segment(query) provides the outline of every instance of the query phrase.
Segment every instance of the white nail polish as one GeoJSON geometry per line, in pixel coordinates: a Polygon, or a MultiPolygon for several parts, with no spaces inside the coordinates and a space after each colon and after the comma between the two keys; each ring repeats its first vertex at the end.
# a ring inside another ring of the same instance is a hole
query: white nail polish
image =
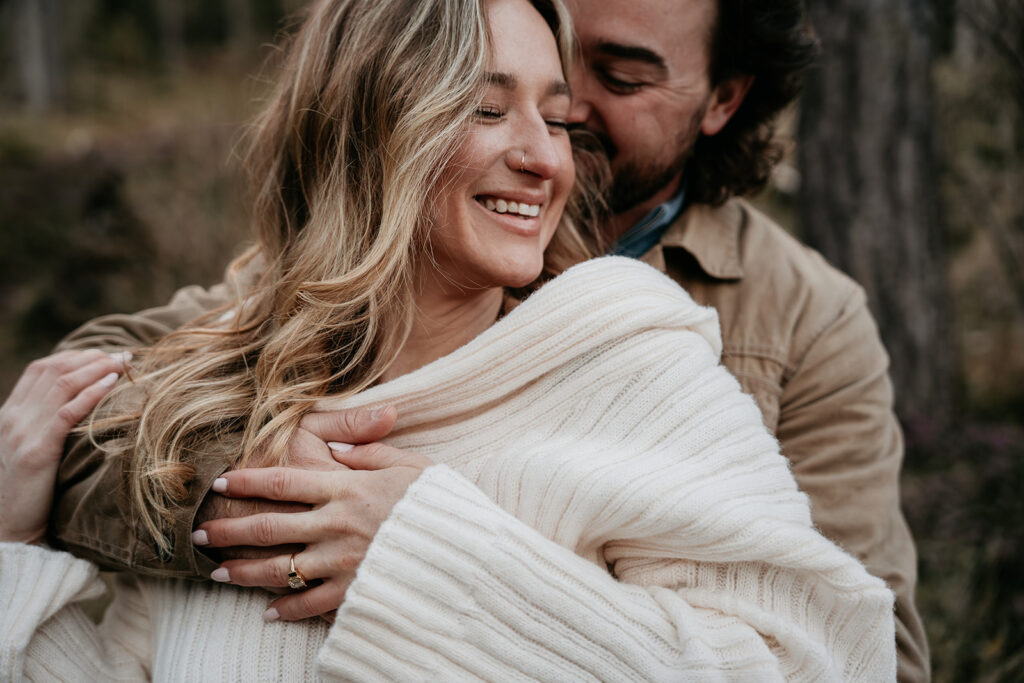
{"type": "Polygon", "coordinates": [[[113,372],[105,376],[96,383],[103,387],[107,387],[111,386],[116,383],[119,377],[119,373],[113,372]]]}
{"type": "Polygon", "coordinates": [[[208,533],[204,530],[198,530],[193,532],[191,536],[193,544],[199,546],[204,546],[209,544],[208,533]]]}
{"type": "Polygon", "coordinates": [[[220,477],[215,479],[211,487],[213,491],[219,493],[223,493],[227,491],[228,485],[228,481],[225,477],[220,477]]]}
{"type": "Polygon", "coordinates": [[[216,569],[211,573],[210,578],[215,581],[220,582],[229,582],[230,580],[229,570],[225,568],[221,567],[216,569]]]}
{"type": "Polygon", "coordinates": [[[272,622],[277,620],[280,618],[280,614],[276,608],[271,607],[264,612],[263,617],[264,621],[268,622],[272,622]]]}
{"type": "Polygon", "coordinates": [[[115,361],[120,363],[122,367],[128,364],[133,358],[133,354],[129,351],[122,351],[120,352],[114,352],[109,354],[111,358],[115,361]]]}
{"type": "Polygon", "coordinates": [[[327,442],[327,445],[332,451],[342,453],[350,451],[355,447],[353,445],[339,442],[327,442]]]}

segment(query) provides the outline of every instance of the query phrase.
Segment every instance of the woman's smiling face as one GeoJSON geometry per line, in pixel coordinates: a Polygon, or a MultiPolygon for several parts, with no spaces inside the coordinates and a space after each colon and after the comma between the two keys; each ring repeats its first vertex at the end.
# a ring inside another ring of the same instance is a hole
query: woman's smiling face
{"type": "Polygon", "coordinates": [[[554,35],[539,12],[526,0],[488,0],[487,17],[492,39],[485,96],[457,153],[442,177],[430,243],[439,274],[445,281],[463,289],[527,285],[541,273],[544,252],[558,224],[574,180],[574,168],[566,122],[571,102],[554,35]]]}

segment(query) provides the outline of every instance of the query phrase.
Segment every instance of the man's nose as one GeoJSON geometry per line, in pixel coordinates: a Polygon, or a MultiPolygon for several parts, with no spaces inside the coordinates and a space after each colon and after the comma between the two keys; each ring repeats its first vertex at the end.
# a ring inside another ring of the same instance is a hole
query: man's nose
{"type": "Polygon", "coordinates": [[[572,103],[568,117],[568,124],[583,124],[590,118],[593,110],[589,96],[591,86],[586,69],[580,62],[574,65],[570,80],[570,86],[572,93],[572,103]]]}
{"type": "Polygon", "coordinates": [[[567,120],[569,124],[582,124],[587,122],[590,117],[592,110],[591,104],[581,98],[574,97],[572,103],[567,120]]]}

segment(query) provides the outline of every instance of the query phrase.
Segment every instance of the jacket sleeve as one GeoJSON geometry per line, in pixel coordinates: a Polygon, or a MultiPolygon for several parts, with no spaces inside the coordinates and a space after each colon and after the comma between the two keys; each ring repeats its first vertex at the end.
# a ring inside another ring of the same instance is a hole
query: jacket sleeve
{"type": "Polygon", "coordinates": [[[518,446],[489,458],[473,481],[443,464],[426,469],[378,532],[350,587],[318,660],[322,674],[358,680],[546,679],[551,680],[891,680],[895,675],[891,591],[813,529],[805,497],[798,492],[777,445],[760,422],[760,412],[721,367],[712,367],[659,406],[680,405],[680,410],[643,411],[648,434],[624,434],[616,442],[547,442],[531,450],[518,446]],[[656,415],[675,424],[667,433],[656,430],[656,415]],[[651,438],[659,447],[629,444],[651,438]]]}
{"type": "Polygon", "coordinates": [[[224,282],[207,289],[194,285],[179,289],[172,297],[168,304],[132,314],[114,314],[100,317],[85,323],[58,343],[55,351],[94,349],[116,351],[151,345],[173,331],[201,315],[228,303],[231,299],[229,288],[224,282]]]}
{"type": "MultiPolygon", "coordinates": [[[[199,463],[195,486],[207,488],[190,492],[189,505],[176,517],[179,527],[168,531],[176,547],[173,556],[163,555],[129,523],[129,506],[120,464],[111,460],[84,435],[72,435],[65,446],[66,452],[58,476],[50,532],[50,542],[92,561],[109,570],[132,570],[144,574],[171,577],[196,577],[212,570],[217,565],[192,549],[188,540],[194,515],[208,487],[224,467],[212,458],[199,463]]],[[[131,349],[150,345],[204,313],[230,303],[232,296],[229,286],[223,283],[208,289],[192,286],[179,290],[167,305],[132,314],[109,315],[90,321],[73,332],[57,346],[57,350],[97,348],[108,351],[131,349]]]]}
{"type": "Polygon", "coordinates": [[[927,640],[914,601],[917,562],[913,540],[900,508],[899,479],[903,455],[902,434],[893,410],[893,390],[888,374],[888,358],[860,287],[854,289],[835,319],[812,341],[797,366],[790,369],[780,398],[777,434],[800,488],[810,496],[813,519],[822,533],[859,559],[872,574],[883,579],[896,595],[896,635],[899,654],[899,680],[910,682],[930,680],[927,640]]]}
{"type": "Polygon", "coordinates": [[[107,611],[102,625],[97,626],[76,603],[103,594],[104,586],[94,565],[62,552],[17,543],[0,543],[0,680],[147,680],[152,657],[148,609],[137,587],[130,579],[118,579],[114,600],[107,611]]]}

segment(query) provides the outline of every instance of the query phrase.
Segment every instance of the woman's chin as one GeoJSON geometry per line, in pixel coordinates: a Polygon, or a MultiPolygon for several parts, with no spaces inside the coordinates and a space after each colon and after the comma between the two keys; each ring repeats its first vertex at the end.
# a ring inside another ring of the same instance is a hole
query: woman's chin
{"type": "Polygon", "coordinates": [[[519,288],[524,287],[534,282],[541,274],[543,270],[543,261],[537,263],[525,264],[512,268],[507,269],[498,280],[500,282],[500,286],[510,288],[519,288]]]}
{"type": "Polygon", "coordinates": [[[440,268],[436,281],[456,284],[460,291],[469,292],[495,288],[520,288],[531,284],[542,274],[544,264],[542,255],[535,256],[530,255],[519,258],[505,258],[498,262],[481,260],[474,263],[464,259],[457,268],[440,268]]]}

